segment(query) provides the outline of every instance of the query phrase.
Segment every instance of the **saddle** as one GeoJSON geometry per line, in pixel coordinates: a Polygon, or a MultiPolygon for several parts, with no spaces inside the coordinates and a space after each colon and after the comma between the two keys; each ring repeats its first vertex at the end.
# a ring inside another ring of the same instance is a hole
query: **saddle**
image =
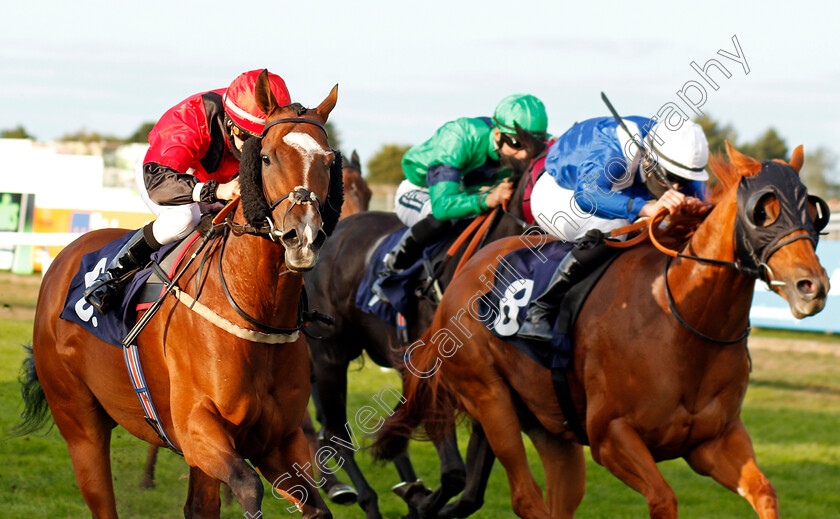
{"type": "Polygon", "coordinates": [[[131,232],[99,249],[83,256],[79,269],[71,282],[60,318],[76,323],[101,340],[116,347],[123,348],[122,341],[134,324],[138,312],[146,309],[159,298],[165,288],[162,280],[164,276],[172,277],[173,273],[191,245],[202,235],[196,230],[185,239],[165,246],[153,253],[151,266],[136,273],[126,286],[119,305],[105,314],[98,313],[84,298],[84,291],[98,276],[132,235],[131,232]]]}

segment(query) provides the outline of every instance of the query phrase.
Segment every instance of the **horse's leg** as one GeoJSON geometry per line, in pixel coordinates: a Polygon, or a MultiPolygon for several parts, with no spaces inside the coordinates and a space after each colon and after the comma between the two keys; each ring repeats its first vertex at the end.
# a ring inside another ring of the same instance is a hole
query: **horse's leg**
{"type": "Polygon", "coordinates": [[[144,473],[140,483],[140,488],[151,489],[155,487],[154,476],[155,468],[159,447],[156,445],[150,445],[147,456],[147,460],[144,469],[144,473]]]}
{"type": "Polygon", "coordinates": [[[110,462],[110,445],[113,422],[88,389],[71,375],[63,379],[61,391],[52,391],[45,386],[45,390],[55,422],[67,444],[74,471],[77,484],[87,505],[95,519],[117,519],[117,515],[110,462]]]}
{"type": "Polygon", "coordinates": [[[546,484],[546,499],[553,518],[557,519],[572,518],[584,497],[586,468],[583,446],[550,433],[541,427],[535,427],[527,431],[539,454],[545,470],[546,484]]]}
{"type": "Polygon", "coordinates": [[[548,508],[542,497],[542,492],[529,469],[525,448],[521,434],[521,427],[509,389],[499,378],[490,383],[471,392],[459,391],[468,412],[481,423],[493,451],[505,468],[509,483],[513,510],[518,516],[527,519],[551,519],[548,508]]]}
{"type": "Polygon", "coordinates": [[[438,514],[438,519],[461,518],[470,516],[482,507],[485,493],[489,479],[496,457],[492,450],[480,423],[474,420],[472,426],[472,431],[467,451],[466,464],[466,472],[467,476],[465,488],[461,496],[454,502],[443,507],[438,514]]]}
{"type": "Polygon", "coordinates": [[[298,428],[291,436],[283,440],[281,445],[274,448],[260,458],[252,460],[256,466],[272,486],[272,493],[276,498],[289,500],[287,511],[296,512],[296,507],[301,511],[303,519],[330,519],[332,515],[320,495],[318,488],[323,486],[323,478],[319,480],[315,479],[308,444],[302,428],[298,428]]]}
{"type": "MultiPolygon", "coordinates": [[[[336,475],[332,473],[319,471],[321,475],[327,481],[324,489],[327,493],[330,500],[338,504],[350,504],[355,503],[358,494],[354,488],[340,481],[336,475]]],[[[304,416],[302,423],[303,430],[309,444],[313,461],[315,458],[315,454],[319,448],[319,437],[316,431],[309,411],[307,410],[304,416]]],[[[312,379],[312,400],[316,409],[316,417],[322,424],[323,418],[320,397],[317,392],[317,386],[312,379]]],[[[312,369],[313,375],[316,371],[312,369]]]]}
{"type": "Polygon", "coordinates": [[[216,519],[220,518],[220,512],[221,504],[219,491],[220,487],[219,481],[207,475],[202,471],[195,467],[190,467],[190,471],[188,495],[187,501],[184,508],[184,515],[186,519],[216,519]]]}
{"type": "Polygon", "coordinates": [[[779,515],[778,499],[774,487],[757,466],[751,440],[740,419],[721,436],[698,446],[685,458],[692,468],[700,474],[710,476],[727,488],[737,493],[749,501],[761,519],[777,519],[779,515]]]}
{"type": "Polygon", "coordinates": [[[347,420],[346,402],[347,386],[347,374],[348,362],[342,359],[333,362],[325,358],[316,365],[317,372],[315,379],[319,395],[330,395],[320,400],[324,418],[323,424],[324,434],[322,445],[332,447],[338,451],[338,456],[343,462],[342,468],[346,471],[358,491],[358,502],[360,506],[366,513],[366,519],[381,519],[381,514],[378,507],[378,497],[376,493],[366,480],[354,458],[354,453],[359,447],[359,437],[355,435],[351,438],[349,429],[354,427],[347,420]]]}
{"type": "MultiPolygon", "coordinates": [[[[651,518],[662,519],[677,518],[677,497],[662,476],[651,453],[636,431],[629,426],[624,419],[614,419],[604,429],[606,433],[601,441],[592,444],[593,458],[626,484],[644,496],[647,502],[651,518]]],[[[596,436],[590,433],[590,438],[596,436]]]]}
{"type": "Polygon", "coordinates": [[[461,492],[465,488],[466,470],[458,448],[456,431],[453,427],[442,440],[434,443],[441,463],[440,474],[440,480],[441,486],[421,502],[418,508],[421,518],[433,518],[437,516],[437,512],[454,496],[461,492]]]}
{"type": "Polygon", "coordinates": [[[262,481],[259,475],[235,450],[232,439],[222,426],[220,417],[207,409],[200,408],[193,411],[188,418],[186,439],[182,442],[185,458],[189,464],[202,470],[206,476],[225,483],[229,486],[245,514],[252,516],[261,512],[261,506],[264,490],[262,481]]]}

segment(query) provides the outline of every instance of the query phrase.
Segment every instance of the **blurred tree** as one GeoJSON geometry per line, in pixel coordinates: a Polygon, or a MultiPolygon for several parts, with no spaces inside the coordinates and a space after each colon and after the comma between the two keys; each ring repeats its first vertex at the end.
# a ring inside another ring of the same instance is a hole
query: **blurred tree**
{"type": "Polygon", "coordinates": [[[716,153],[726,157],[726,152],[724,142],[728,140],[730,144],[734,145],[736,140],[736,131],[729,125],[722,126],[708,115],[704,115],[694,119],[694,122],[701,126],[708,140],[710,153],[716,153]]]}
{"type": "Polygon", "coordinates": [[[148,136],[150,132],[156,123],[154,122],[145,122],[131,135],[126,139],[126,142],[133,143],[148,143],[148,136]]]}
{"type": "Polygon", "coordinates": [[[328,142],[331,148],[335,150],[341,150],[341,134],[333,123],[332,121],[327,121],[325,125],[328,135],[328,142]]]}
{"type": "Polygon", "coordinates": [[[367,165],[367,170],[366,181],[371,184],[386,184],[397,185],[405,178],[403,172],[401,164],[402,158],[410,146],[394,144],[384,144],[381,149],[372,156],[367,165]]]}
{"type": "Polygon", "coordinates": [[[15,139],[30,139],[35,140],[35,137],[31,135],[19,124],[16,128],[0,130],[0,138],[15,139]]]}
{"type": "Polygon", "coordinates": [[[800,172],[800,178],[807,188],[809,193],[825,198],[829,198],[836,197],[840,188],[833,175],[836,165],[836,157],[827,148],[820,147],[812,152],[806,153],[804,164],[800,172]]]}
{"type": "Polygon", "coordinates": [[[787,159],[788,148],[785,142],[772,127],[767,130],[752,143],[746,143],[739,146],[739,151],[760,161],[775,159],[787,159]]]}
{"type": "Polygon", "coordinates": [[[65,134],[58,140],[65,142],[71,141],[82,142],[102,142],[102,141],[114,143],[124,142],[124,140],[115,136],[101,134],[97,132],[92,132],[83,127],[78,131],[65,134]]]}

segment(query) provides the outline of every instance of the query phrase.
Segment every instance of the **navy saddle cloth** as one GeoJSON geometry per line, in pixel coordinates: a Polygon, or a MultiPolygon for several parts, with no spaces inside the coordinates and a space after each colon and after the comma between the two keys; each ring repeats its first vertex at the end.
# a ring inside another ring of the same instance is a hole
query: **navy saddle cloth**
{"type": "Polygon", "coordinates": [[[411,266],[383,281],[382,289],[392,303],[388,304],[383,302],[372,292],[372,285],[384,268],[383,259],[397,244],[408,229],[404,227],[386,236],[374,252],[367,270],[358,288],[355,303],[356,307],[367,313],[373,314],[385,322],[394,323],[398,312],[404,316],[410,313],[412,302],[416,298],[414,291],[427,268],[433,270],[439,262],[446,246],[467,227],[471,220],[466,219],[456,222],[451,232],[447,233],[436,243],[427,247],[422,256],[411,266]]]}
{"type": "MultiPolygon", "coordinates": [[[[125,287],[120,304],[105,314],[98,313],[83,297],[85,289],[93,283],[134,233],[133,231],[106,245],[102,249],[88,253],[82,257],[81,264],[71,283],[60,318],[78,324],[102,341],[118,347],[122,347],[122,341],[134,324],[137,314],[137,305],[142,289],[153,273],[151,267],[138,272],[125,287]]],[[[191,235],[186,240],[167,245],[152,254],[152,260],[159,263],[173,250],[180,245],[188,243],[195,235],[191,235]]]]}
{"type": "Polygon", "coordinates": [[[488,316],[482,321],[492,333],[524,352],[545,368],[566,370],[571,366],[572,354],[571,332],[579,310],[592,288],[615,257],[596,268],[592,273],[569,290],[565,296],[554,324],[554,335],[550,344],[519,338],[516,334],[524,320],[529,303],[545,291],[557,266],[573,247],[571,243],[560,241],[549,241],[537,251],[528,248],[515,250],[504,257],[495,271],[493,289],[477,300],[478,316],[488,316]]]}

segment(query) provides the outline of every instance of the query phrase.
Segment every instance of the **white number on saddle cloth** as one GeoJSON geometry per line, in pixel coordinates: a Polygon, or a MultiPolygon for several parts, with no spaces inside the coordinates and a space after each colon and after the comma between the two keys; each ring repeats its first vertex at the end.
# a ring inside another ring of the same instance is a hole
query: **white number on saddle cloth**
{"type": "Polygon", "coordinates": [[[534,284],[533,280],[529,279],[518,279],[511,282],[505,291],[504,298],[499,301],[499,313],[493,325],[493,329],[501,336],[511,336],[518,332],[520,325],[518,317],[521,308],[527,306],[530,300],[534,284]]]}
{"type": "MultiPolygon", "coordinates": [[[[94,308],[82,297],[76,303],[74,307],[76,314],[82,321],[86,322],[90,321],[94,327],[98,327],[98,322],[97,318],[93,316],[94,312],[94,308]]],[[[84,278],[86,288],[90,287],[100,275],[104,273],[108,262],[108,257],[103,257],[95,266],[92,271],[85,273],[84,278]]]]}

